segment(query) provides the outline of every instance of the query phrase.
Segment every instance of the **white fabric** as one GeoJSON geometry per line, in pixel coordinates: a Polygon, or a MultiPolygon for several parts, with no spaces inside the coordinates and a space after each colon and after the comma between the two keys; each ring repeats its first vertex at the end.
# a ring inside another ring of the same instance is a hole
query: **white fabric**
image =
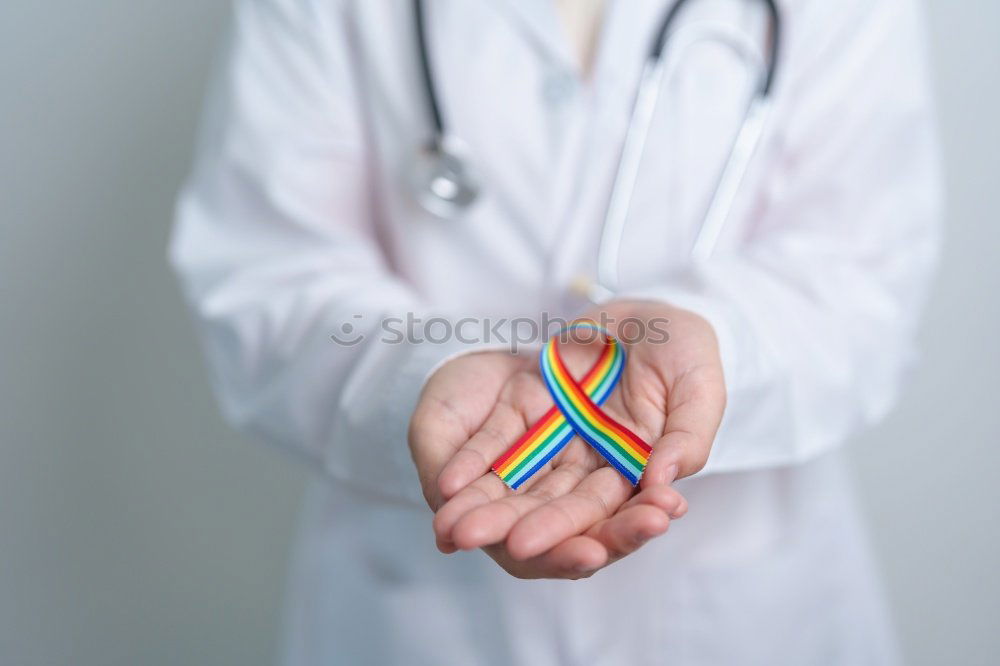
{"type": "MultiPolygon", "coordinates": [[[[171,253],[199,325],[222,408],[235,425],[310,459],[325,472],[310,494],[292,575],[285,664],[883,664],[893,662],[893,643],[836,449],[849,435],[890,408],[912,349],[915,319],[937,248],[938,179],[919,18],[913,0],[781,1],[785,31],[774,114],[713,261],[694,270],[688,254],[709,194],[745,103],[749,80],[742,62],[716,43],[693,46],[660,97],[624,243],[623,281],[627,294],[659,299],[703,313],[719,332],[730,397],[725,421],[706,470],[681,484],[692,509],[666,536],[586,582],[525,582],[511,579],[482,554],[438,555],[406,444],[407,420],[427,373],[468,344],[383,344],[376,337],[383,314],[575,316],[581,307],[568,288],[579,274],[593,275],[599,230],[644,54],[667,0],[609,2],[592,78],[582,83],[552,4],[535,0],[433,0],[427,3],[430,51],[445,117],[485,177],[484,198],[465,220],[445,222],[421,213],[409,195],[408,166],[430,130],[408,3],[397,0],[245,0],[238,2],[232,39],[208,106],[196,167],[181,199],[171,253]],[[351,348],[331,342],[347,323],[369,337],[351,348]]],[[[694,0],[680,25],[716,19],[762,40],[765,23],[757,2],[694,0]]]]}

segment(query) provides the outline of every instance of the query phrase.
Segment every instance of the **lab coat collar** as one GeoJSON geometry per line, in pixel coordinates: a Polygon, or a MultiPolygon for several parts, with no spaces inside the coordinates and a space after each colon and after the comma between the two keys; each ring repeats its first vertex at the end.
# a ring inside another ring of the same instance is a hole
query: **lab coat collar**
{"type": "MultiPolygon", "coordinates": [[[[628,0],[627,7],[614,0],[606,0],[594,63],[595,69],[593,76],[596,80],[601,74],[614,76],[614,70],[621,63],[622,58],[609,58],[604,52],[610,50],[616,52],[622,49],[622,39],[628,42],[633,46],[624,50],[628,53],[628,61],[635,60],[632,51],[641,52],[647,48],[646,40],[651,36],[656,23],[667,8],[668,0],[628,0]]],[[[569,70],[580,73],[580,66],[565,29],[558,16],[553,0],[494,0],[524,32],[527,39],[543,54],[569,70]]]]}

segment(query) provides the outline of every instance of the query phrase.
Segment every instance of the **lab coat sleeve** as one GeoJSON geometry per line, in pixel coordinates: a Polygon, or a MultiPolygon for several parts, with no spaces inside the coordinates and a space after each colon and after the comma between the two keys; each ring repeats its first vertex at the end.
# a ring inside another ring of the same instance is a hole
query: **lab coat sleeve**
{"type": "Polygon", "coordinates": [[[383,318],[427,315],[427,306],[389,268],[377,242],[364,125],[351,63],[350,32],[338,11],[314,12],[309,0],[247,0],[237,3],[232,39],[208,100],[196,166],[179,202],[171,256],[198,324],[217,396],[228,419],[246,431],[306,456],[340,482],[396,500],[422,501],[406,440],[407,423],[425,379],[442,361],[466,349],[460,344],[385,343],[401,337],[383,330],[383,318]]]}
{"type": "Polygon", "coordinates": [[[867,0],[855,3],[789,2],[788,38],[770,136],[763,152],[769,158],[749,228],[736,230],[708,262],[664,283],[635,291],[628,296],[657,299],[700,313],[712,323],[719,337],[728,394],[727,411],[704,473],[778,466],[807,460],[837,445],[859,427],[883,416],[892,405],[913,352],[918,313],[937,254],[940,192],[933,119],[925,69],[921,27],[915,4],[909,0],[867,0]]]}

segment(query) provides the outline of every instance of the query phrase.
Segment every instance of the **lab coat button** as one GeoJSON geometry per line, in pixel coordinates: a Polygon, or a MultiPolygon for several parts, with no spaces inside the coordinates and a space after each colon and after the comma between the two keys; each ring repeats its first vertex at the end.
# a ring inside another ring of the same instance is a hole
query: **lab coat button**
{"type": "Polygon", "coordinates": [[[574,94],[576,89],[576,82],[575,78],[571,73],[563,71],[558,71],[547,76],[544,81],[542,87],[542,96],[546,103],[553,107],[562,104],[569,100],[574,94]]]}

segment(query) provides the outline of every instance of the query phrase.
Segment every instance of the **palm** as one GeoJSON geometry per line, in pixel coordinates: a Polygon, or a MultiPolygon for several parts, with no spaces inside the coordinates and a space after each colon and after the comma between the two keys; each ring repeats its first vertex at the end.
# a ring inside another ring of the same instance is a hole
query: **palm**
{"type": "Polygon", "coordinates": [[[410,445],[425,496],[431,508],[436,510],[441,505],[441,494],[438,488],[438,474],[466,443],[481,430],[488,417],[494,412],[516,377],[530,370],[531,362],[529,358],[502,353],[482,353],[459,357],[443,366],[426,385],[410,423],[410,445]]]}

